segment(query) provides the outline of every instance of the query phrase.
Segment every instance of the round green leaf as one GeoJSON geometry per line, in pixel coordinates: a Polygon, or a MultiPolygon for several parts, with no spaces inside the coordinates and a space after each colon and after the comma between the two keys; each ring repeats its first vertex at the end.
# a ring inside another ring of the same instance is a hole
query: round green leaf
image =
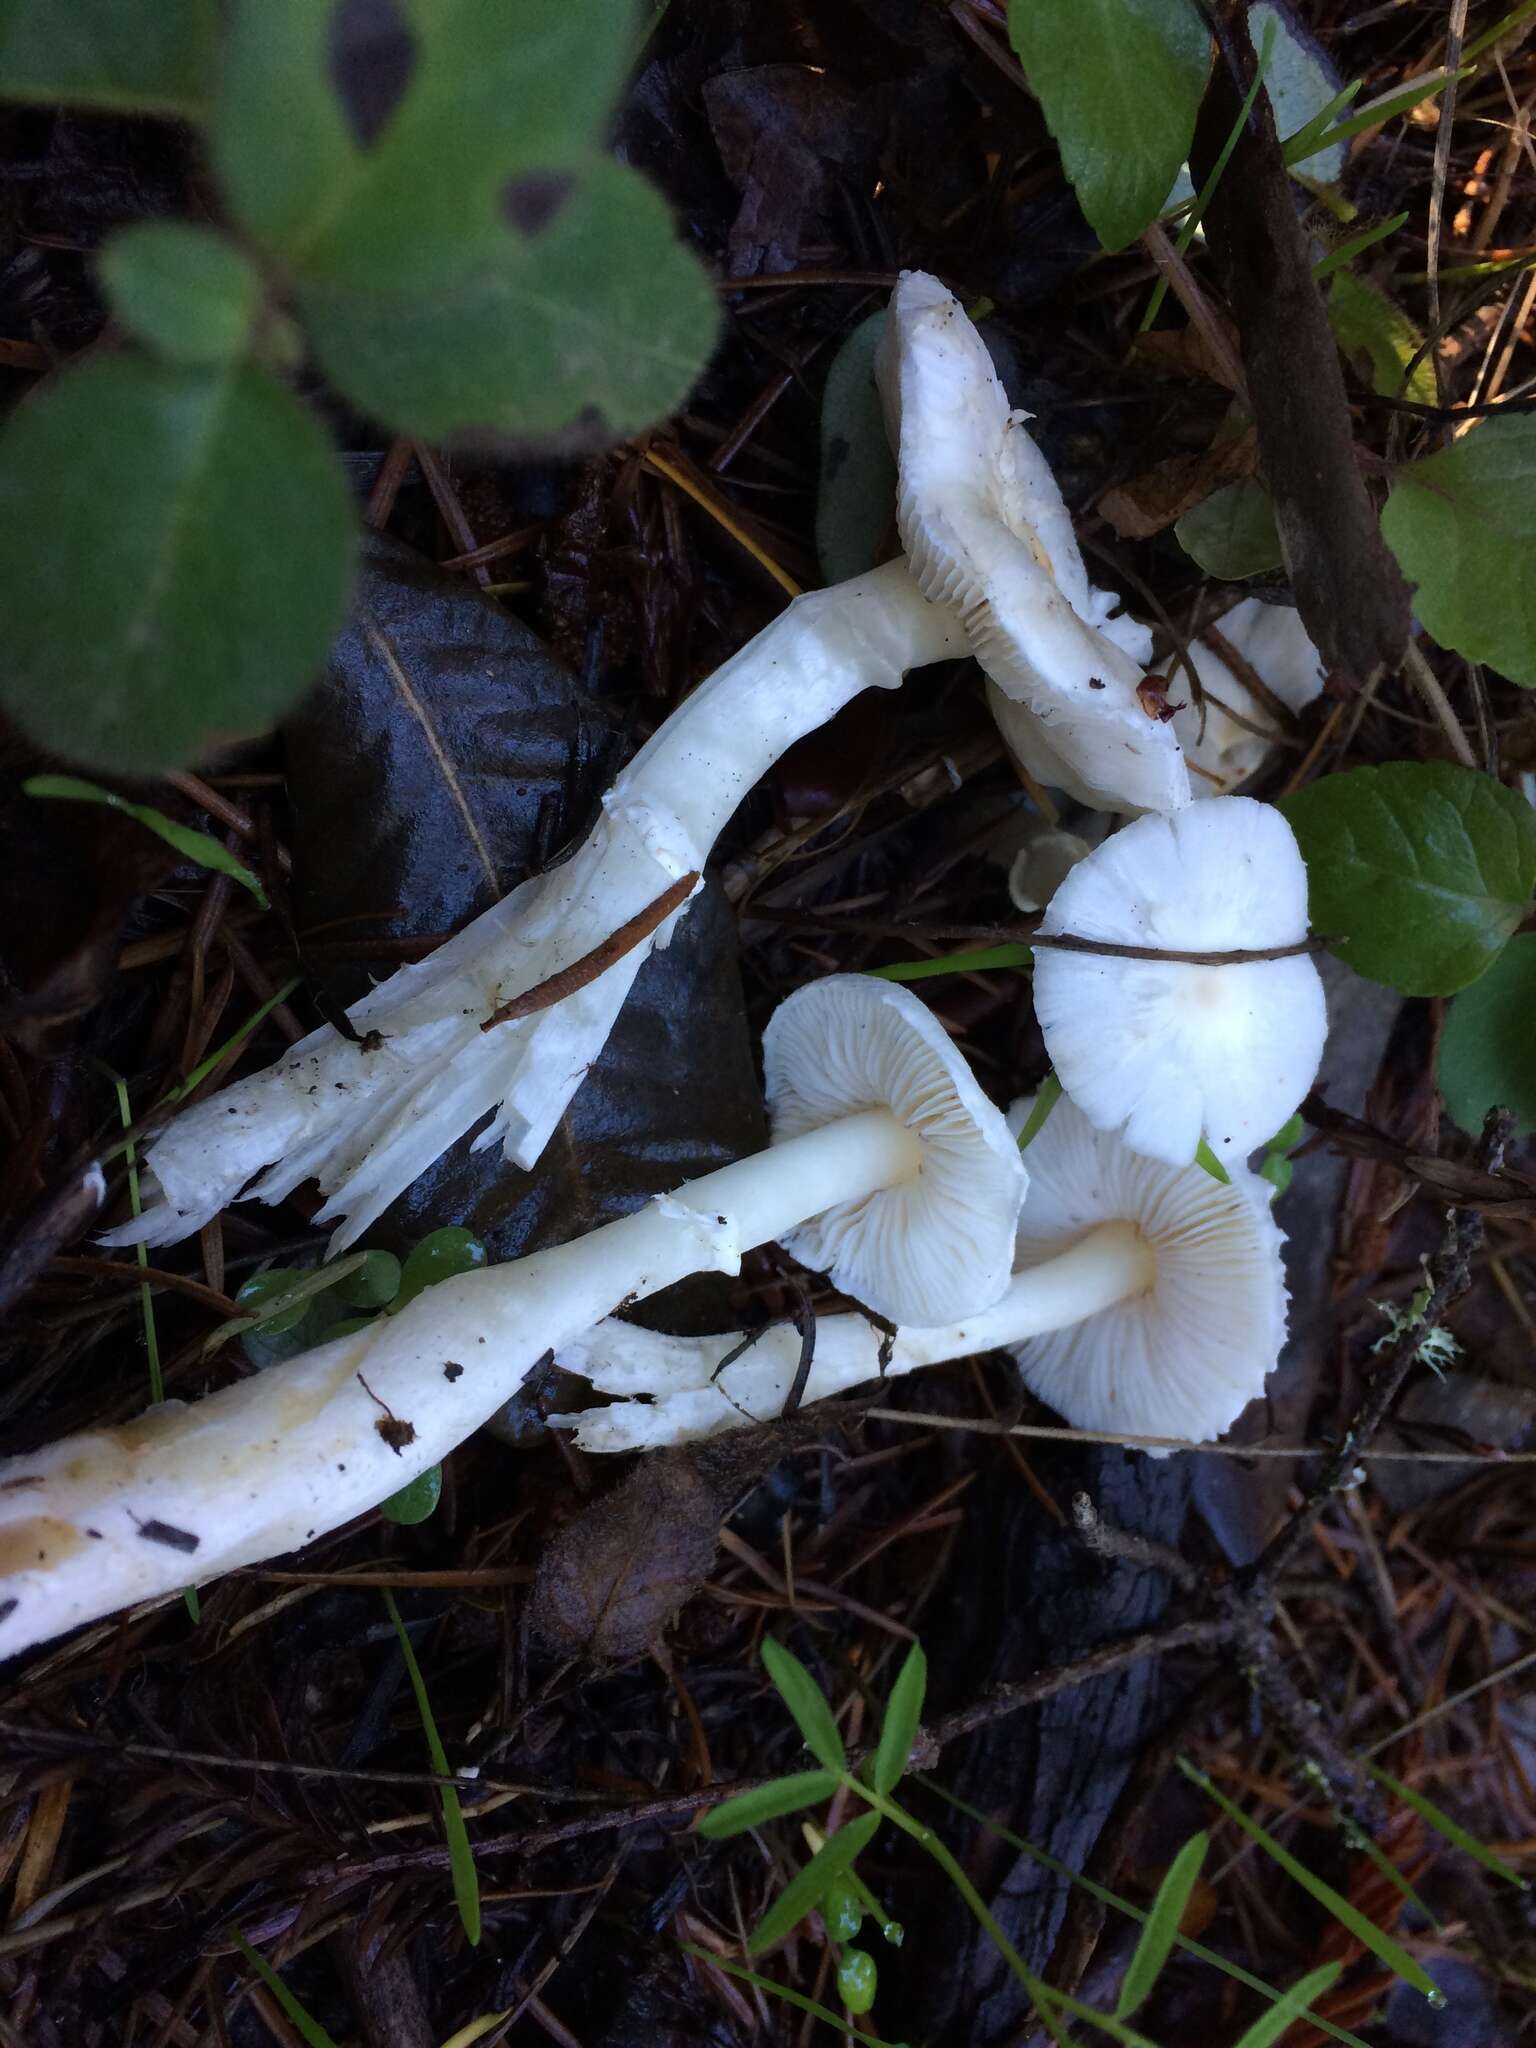
{"type": "Polygon", "coordinates": [[[872,2008],[877,1991],[878,1973],[874,1958],[865,1951],[850,1947],[841,1957],[837,1972],[837,1986],[843,2004],[851,2014],[865,2014],[872,2008]]]}
{"type": "Polygon", "coordinates": [[[383,1502],[380,1511],[386,1519],[401,1525],[413,1525],[425,1521],[435,1512],[440,1500],[442,1488],[442,1467],[436,1463],[383,1502]]]}
{"type": "Polygon", "coordinates": [[[485,1246],[468,1229],[446,1225],[422,1238],[407,1257],[390,1308],[391,1313],[398,1312],[426,1288],[441,1281],[483,1266],[489,1261],[485,1246]]]}
{"type": "Polygon", "coordinates": [[[1480,1134],[1488,1111],[1497,1105],[1513,1111],[1519,1133],[1536,1129],[1536,933],[1515,936],[1490,968],[1451,1004],[1439,1051],[1439,1084],[1450,1115],[1461,1128],[1473,1136],[1480,1134]]]}
{"type": "Polygon", "coordinates": [[[402,1265],[393,1253],[381,1249],[371,1249],[365,1254],[362,1265],[338,1284],[335,1290],[339,1299],[355,1309],[380,1309],[393,1301],[399,1290],[402,1278],[402,1265]]]}
{"type": "Polygon", "coordinates": [[[410,260],[412,245],[397,247],[397,267],[389,282],[307,275],[298,285],[301,310],[317,356],[331,381],[361,410],[403,431],[435,439],[480,429],[528,436],[580,427],[585,438],[611,440],[664,416],[680,404],[709,356],[720,318],[715,293],[699,263],[676,240],[665,203],[636,173],[599,158],[560,184],[556,208],[530,233],[493,219],[479,232],[460,230],[456,273],[424,291],[410,260]]]}
{"type": "Polygon", "coordinates": [[[1283,566],[1282,555],[1269,491],[1255,479],[1245,479],[1221,487],[1175,522],[1175,536],[1188,555],[1211,577],[1233,582],[1283,566]]]}
{"type": "Polygon", "coordinates": [[[839,1879],[831,1886],[822,1903],[822,1912],[829,1937],[837,1943],[851,1942],[858,1934],[863,1921],[863,1908],[856,1890],[846,1879],[839,1879]]]}
{"type": "Polygon", "coordinates": [[[157,353],[175,362],[197,365],[233,362],[244,350],[261,298],[261,280],[243,254],[227,239],[208,230],[183,223],[165,221],[136,224],[110,238],[97,264],[113,311],[124,327],[157,353]]]}
{"type": "Polygon", "coordinates": [[[1484,773],[1449,763],[1394,763],[1321,778],[1279,805],[1295,833],[1308,868],[1310,916],[1314,930],[1339,940],[1339,955],[1360,973],[1409,995],[1453,994],[1486,970],[1524,919],[1536,881],[1536,811],[1484,773]]]}
{"type": "MultiPolygon", "coordinates": [[[[241,1314],[260,1316],[269,1301],[284,1294],[307,1277],[300,1269],[273,1266],[255,1275],[242,1285],[234,1298],[236,1307],[241,1314]]],[[[297,1328],[309,1309],[310,1297],[304,1297],[262,1319],[261,1328],[266,1336],[282,1335],[297,1328]]]]}
{"type": "Polygon", "coordinates": [[[1415,608],[1426,630],[1442,645],[1492,667],[1518,685],[1536,688],[1536,415],[1490,418],[1426,459],[1400,468],[1383,514],[1382,529],[1405,574],[1416,584],[1415,608]]]}
{"type": "Polygon", "coordinates": [[[70,370],[15,414],[0,445],[0,586],[6,590],[6,629],[0,649],[0,701],[38,743],[69,758],[125,773],[149,773],[189,760],[215,737],[262,730],[286,708],[318,672],[344,610],[353,513],[342,473],[319,421],[266,373],[252,367],[195,370],[125,353],[70,370]]]}
{"type": "Polygon", "coordinates": [[[1116,250],[1133,241],[1158,214],[1189,151],[1209,63],[1209,35],[1193,0],[1027,0],[1010,0],[1008,23],[1010,40],[1037,95],[1082,209],[1107,250],[1116,250]]]}

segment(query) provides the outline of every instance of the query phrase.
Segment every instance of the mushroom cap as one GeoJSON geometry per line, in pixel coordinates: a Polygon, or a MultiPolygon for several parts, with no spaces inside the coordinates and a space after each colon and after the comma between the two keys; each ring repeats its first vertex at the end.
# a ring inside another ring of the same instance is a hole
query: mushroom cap
{"type": "MultiPolygon", "coordinates": [[[[1156,1259],[1157,1277],[1150,1290],[1069,1327],[1030,1340],[1013,1352],[1027,1385],[1076,1427],[1207,1442],[1220,1435],[1263,1387],[1285,1341],[1287,1304],[1280,1231],[1272,1218],[1268,1186],[1239,1164],[1231,1167],[1231,1185],[1222,1185],[1197,1165],[1171,1167],[1129,1150],[1115,1137],[1095,1129],[1070,1098],[1061,1098],[1028,1148],[1031,1185],[1017,1234],[1017,1264],[1024,1269],[1057,1256],[1096,1225],[1116,1220],[1134,1222],[1156,1259]]],[[[1032,1105],[1026,1098],[1009,1110],[1009,1125],[1020,1130],[1032,1105]]]]}
{"type": "MultiPolygon", "coordinates": [[[[1327,1024],[1322,982],[1310,956],[1213,966],[1039,949],[1034,958],[1034,1009],[1061,1084],[1096,1127],[1121,1133],[1131,1149],[1176,1166],[1191,1162],[1202,1136],[1223,1161],[1243,1157],[1281,1128],[1305,1095],[1320,1062],[1327,1024]]],[[[1140,946],[1198,951],[1255,950],[1298,943],[1307,935],[1307,873],[1289,825],[1277,810],[1248,798],[1221,796],[1166,817],[1144,817],[1122,828],[1072,870],[1049,905],[1040,930],[1140,946]]]]}
{"type": "Polygon", "coordinates": [[[924,272],[904,272],[891,302],[875,366],[899,468],[897,523],[914,577],[925,596],[958,609],[974,652],[1010,707],[1003,730],[1031,772],[1097,808],[1132,812],[1175,808],[1189,800],[1188,780],[1174,733],[1145,711],[1138,696],[1151,639],[1136,621],[1110,616],[1119,600],[1090,585],[1063,499],[1047,463],[1025,430],[1025,413],[1012,412],[985,346],[953,295],[924,272]]]}
{"type": "Polygon", "coordinates": [[[1062,828],[1038,820],[1014,856],[1008,871],[1008,891],[1015,908],[1028,915],[1044,909],[1075,865],[1092,851],[1092,841],[1062,828]]]}
{"type": "Polygon", "coordinates": [[[932,1327],[989,1306],[1005,1292],[1011,1275],[1014,1225],[1029,1179],[1003,1114],[987,1099],[935,1016],[905,988],[864,975],[834,975],[804,986],[777,1008],[764,1033],[765,1081],[776,1143],[862,1110],[884,1106],[921,1138],[925,1154],[918,1177],[859,1200],[833,1205],[784,1237],[784,1242],[807,1266],[830,1275],[838,1288],[898,1323],[932,1327]]]}
{"type": "MultiPolygon", "coordinates": [[[[1271,712],[1203,638],[1192,651],[1204,696],[1203,714],[1192,698],[1175,711],[1172,722],[1186,759],[1194,797],[1224,795],[1257,773],[1271,750],[1274,721],[1271,712]]],[[[1292,711],[1300,711],[1321,692],[1327,671],[1294,606],[1268,604],[1252,598],[1243,600],[1214,623],[1221,636],[1251,666],[1272,692],[1292,711]]],[[[1163,668],[1178,687],[1186,682],[1183,670],[1173,679],[1171,659],[1163,668]]]]}

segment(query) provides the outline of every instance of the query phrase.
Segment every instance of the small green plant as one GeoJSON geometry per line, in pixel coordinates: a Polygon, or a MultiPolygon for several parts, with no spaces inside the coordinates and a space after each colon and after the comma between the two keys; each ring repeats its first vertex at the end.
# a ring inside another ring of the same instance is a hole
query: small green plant
{"type": "MultiPolygon", "coordinates": [[[[479,1944],[482,1932],[482,1912],[477,1872],[456,1787],[445,1783],[440,1788],[444,1832],[447,1844],[455,1898],[463,1930],[472,1947],[479,1944]]],[[[432,1710],[423,1675],[393,1594],[386,1588],[381,1595],[394,1627],[418,1709],[433,1770],[444,1780],[452,1775],[432,1710]]]]}
{"type": "Polygon", "coordinates": [[[67,35],[52,0],[0,0],[0,97],[178,119],[196,129],[224,215],[217,228],[156,221],[122,228],[100,251],[97,275],[128,346],[69,367],[17,410],[0,445],[0,580],[9,595],[0,700],[37,741],[73,758],[126,773],[150,773],[193,757],[212,736],[265,728],[315,676],[344,611],[355,527],[349,487],[321,418],[288,387],[306,361],[359,414],[399,434],[621,437],[669,412],[683,398],[711,348],[718,317],[709,279],[677,241],[659,195],[603,149],[604,130],[633,52],[637,10],[621,0],[277,0],[71,1],[67,35]]]}

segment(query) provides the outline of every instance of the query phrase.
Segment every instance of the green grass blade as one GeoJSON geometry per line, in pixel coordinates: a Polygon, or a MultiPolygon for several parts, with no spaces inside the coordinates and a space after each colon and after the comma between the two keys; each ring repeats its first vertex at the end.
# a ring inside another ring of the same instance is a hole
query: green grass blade
{"type": "MultiPolygon", "coordinates": [[[[1346,142],[1357,134],[1386,122],[1443,92],[1450,81],[1450,75],[1442,71],[1423,75],[1406,86],[1373,100],[1348,120],[1329,132],[1326,139],[1329,145],[1346,142]]],[[[1469,76],[1473,67],[1465,62],[1455,75],[1458,81],[1469,76]]],[[[1293,159],[1288,146],[1285,153],[1288,165],[1301,158],[1293,159]]]]}
{"type": "Polygon", "coordinates": [[[831,1771],[816,1770],[792,1774],[730,1799],[703,1815],[696,1824],[695,1832],[709,1840],[723,1840],[830,1798],[839,1781],[831,1771]]]}
{"type": "Polygon", "coordinates": [[[1230,1174],[1203,1137],[1199,1142],[1193,1163],[1199,1166],[1214,1180],[1223,1185],[1231,1185],[1230,1174]]]}
{"type": "Polygon", "coordinates": [[[215,1330],[205,1342],[203,1356],[209,1356],[238,1333],[259,1328],[301,1303],[330,1289],[335,1283],[360,1269],[369,1255],[366,1251],[347,1254],[332,1264],[322,1265],[263,1301],[258,1310],[248,1315],[229,1319],[215,1330]]]}
{"type": "Polygon", "coordinates": [[[752,1933],[748,1943],[748,1953],[758,1955],[778,1944],[819,1904],[834,1881],[841,1876],[872,1839],[882,1823],[881,1814],[868,1811],[840,1827],[804,1867],[798,1871],[752,1933]]]}
{"type": "MultiPolygon", "coordinates": [[[[140,1282],[140,1298],[152,1403],[157,1405],[164,1401],[164,1386],[152,1292],[148,1281],[140,1282]]],[[[124,1146],[131,1214],[135,1220],[143,1214],[135,1145],[129,1139],[124,1146]]],[[[131,1126],[132,1118],[127,1086],[122,1077],[113,1074],[113,1080],[121,1122],[125,1130],[131,1126]]],[[[147,1249],[143,1243],[135,1245],[136,1261],[142,1271],[148,1267],[147,1249]]]]}
{"type": "Polygon", "coordinates": [[[887,1702],[878,1746],[872,1760],[872,1781],[877,1791],[884,1793],[893,1790],[903,1774],[920,1723],[927,1682],[927,1659],[920,1643],[915,1641],[910,1648],[887,1702]]]}
{"type": "Polygon", "coordinates": [[[1365,81],[1357,79],[1343,88],[1301,128],[1283,140],[1284,162],[1289,166],[1301,163],[1317,152],[1327,138],[1328,127],[1357,97],[1365,81]]]}
{"type": "MultiPolygon", "coordinates": [[[[1029,1858],[1106,1906],[1143,1925],[1149,1916],[1143,1909],[1076,1871],[926,1776],[914,1780],[932,1794],[1029,1858]]],[[[1277,1987],[1192,1938],[1179,1934],[1175,1944],[1182,1952],[1212,1967],[1247,1989],[1275,2003],[1286,1995],[1277,1987]]],[[[1359,2036],[1308,2010],[1304,2015],[1308,2022],[1349,2048],[1370,2048],[1359,2036]]]]}
{"type": "Polygon", "coordinates": [[[1402,227],[1410,216],[1404,211],[1390,217],[1346,240],[1314,265],[1312,275],[1315,283],[1323,282],[1336,271],[1348,265],[1358,256],[1402,227]]]}
{"type": "Polygon", "coordinates": [[[1185,1909],[1209,1848],[1209,1834],[1201,1830],[1183,1845],[1160,1883],[1124,1977],[1116,2006],[1116,2018],[1127,2019],[1137,2011],[1154,1987],[1175,1944],[1185,1909]]]}
{"type": "Polygon", "coordinates": [[[201,1061],[184,1080],[168,1093],[164,1100],[169,1103],[180,1099],[197,1087],[203,1079],[281,1003],[300,985],[301,976],[293,976],[285,982],[219,1047],[201,1061]]]}
{"type": "Polygon", "coordinates": [[[231,1939],[310,2048],[338,2048],[332,2035],[305,2010],[264,1957],[233,1927],[229,1930],[231,1939]]]}
{"type": "Polygon", "coordinates": [[[1056,1073],[1049,1072],[1038,1090],[1034,1104],[1020,1132],[1017,1143],[1020,1152],[1024,1152],[1038,1135],[1063,1093],[1063,1087],[1056,1073]]]}
{"type": "Polygon", "coordinates": [[[1341,1964],[1330,1961],[1309,1973],[1280,1995],[1275,2004],[1246,2030],[1234,2048],[1272,2048],[1295,2020],[1305,2012],[1311,2001],[1330,1987],[1340,1974],[1341,1964]]]}
{"type": "Polygon", "coordinates": [[[1000,943],[993,947],[957,953],[933,959],[908,961],[869,971],[870,976],[902,983],[951,974],[1009,968],[1028,968],[1032,961],[1032,951],[1027,945],[1016,943],[1000,943]]]}
{"type": "Polygon", "coordinates": [[[1493,1874],[1522,1890],[1530,1890],[1529,1881],[1507,1864],[1425,1796],[1377,1766],[1367,1763],[1364,1767],[1375,1779],[1416,1812],[1438,1833],[1493,1874]]]}
{"type": "Polygon", "coordinates": [[[250,891],[262,909],[268,908],[268,899],[256,875],[213,836],[183,825],[152,806],[136,804],[92,782],[69,775],[40,775],[27,778],[22,787],[28,796],[88,802],[108,807],[137,821],[183,857],[200,866],[223,873],[250,891]]]}
{"type": "Polygon", "coordinates": [[[1520,4],[1463,47],[1463,62],[1474,60],[1536,12],[1536,0],[1522,0],[1520,4]]]}
{"type": "MultiPolygon", "coordinates": [[[[680,1942],[683,1952],[736,1979],[816,2017],[842,2034],[847,2034],[847,2020],[808,1996],[740,1965],[726,1960],[712,1951],[688,1942],[680,1942]]],[[[907,2044],[887,2042],[871,2033],[861,2031],[857,2038],[867,2048],[907,2048],[907,2044]]]]}
{"type": "Polygon", "coordinates": [[[1332,1887],[1309,1870],[1258,1823],[1254,1821],[1186,1759],[1177,1760],[1184,1775],[1218,1805],[1227,1816],[1379,1960],[1425,1996],[1437,2009],[1445,2003],[1444,1993],[1400,1943],[1386,1933],[1332,1887]]]}
{"type": "Polygon", "coordinates": [[[846,1753],[829,1704],[804,1664],[772,1637],[764,1638],[761,1651],[762,1660],[769,1677],[795,1721],[809,1750],[828,1771],[841,1772],[846,1766],[846,1753]]]}
{"type": "MultiPolygon", "coordinates": [[[[447,1784],[441,1788],[443,1817],[455,1898],[466,1937],[473,1946],[478,1946],[483,1928],[478,1877],[456,1788],[447,1784]]],[[[424,1679],[392,1592],[384,1588],[383,1599],[394,1626],[418,1708],[433,1769],[441,1777],[452,1775],[431,1708],[424,1679]]]]}

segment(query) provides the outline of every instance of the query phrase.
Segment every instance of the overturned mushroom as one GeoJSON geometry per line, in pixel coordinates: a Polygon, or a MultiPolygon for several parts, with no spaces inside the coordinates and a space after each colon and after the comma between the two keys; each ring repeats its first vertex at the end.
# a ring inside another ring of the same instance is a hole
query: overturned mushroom
{"type": "Polygon", "coordinates": [[[699,1270],[735,1271],[744,1248],[773,1239],[801,1242],[846,1290],[897,1321],[938,1322],[997,1297],[1009,1282],[1015,1218],[1028,1181],[1013,1138],[936,1021],[908,992],[862,977],[833,977],[803,989],[781,1006],[765,1033],[765,1067],[777,1141],[766,1151],[708,1175],[573,1243],[442,1282],[399,1312],[190,1405],[168,1404],[122,1426],[88,1431],[0,1465],[0,1657],[54,1636],[79,1623],[299,1546],[372,1507],[445,1456],[510,1397],[529,1368],[615,1309],[699,1270]]]}
{"type": "Polygon", "coordinates": [[[1140,695],[1152,641],[1143,626],[1112,613],[1118,599],[1090,585],[1060,489],[1025,428],[1026,415],[1012,411],[984,344],[954,297],[930,275],[904,272],[891,303],[876,369],[899,459],[898,525],[914,577],[926,595],[956,607],[989,680],[989,700],[1007,743],[1037,782],[1059,786],[1095,809],[1130,812],[1173,810],[1189,800],[1189,785],[1176,735],[1140,695]]]}
{"type": "MultiPolygon", "coordinates": [[[[1239,1165],[1224,1185],[1196,1166],[1170,1167],[1129,1150],[1062,1099],[1028,1150],[1031,1187],[1019,1219],[1015,1276],[995,1305],[941,1329],[900,1329],[892,1340],[857,1312],[820,1318],[803,1401],[818,1401],[883,1377],[1000,1348],[1014,1350],[1027,1385],[1076,1428],[1203,1442],[1219,1436],[1262,1389],[1285,1337],[1286,1305],[1280,1233],[1271,1217],[1267,1186],[1239,1165]]],[[[551,1418],[574,1429],[583,1450],[621,1452],[676,1444],[780,1415],[800,1361],[800,1334],[780,1324],[748,1342],[741,1334],[680,1340],[610,1318],[560,1349],[559,1363],[618,1400],[610,1407],[551,1418]]],[[[1026,1099],[1010,1111],[1010,1125],[1020,1129],[1032,1104],[1026,1099]]]]}
{"type": "Polygon", "coordinates": [[[1170,661],[1161,670],[1171,693],[1184,700],[1175,707],[1171,724],[1184,752],[1194,797],[1228,794],[1257,773],[1280,736],[1273,707],[1262,700],[1223,655],[1223,647],[1247,667],[1284,710],[1298,713],[1321,693],[1327,672],[1294,607],[1249,597],[1229,611],[1189,650],[1201,684],[1202,700],[1197,706],[1183,673],[1170,661]]]}
{"type": "Polygon", "coordinates": [[[420,964],[400,969],[349,1012],[359,1043],[326,1026],[295,1045],[280,1062],[187,1110],[147,1149],[151,1195],[142,1218],[105,1235],[105,1243],[169,1242],[193,1232],[241,1194],[275,1203],[313,1177],[328,1197],[318,1220],[338,1222],[331,1249],[348,1246],[451,1144],[487,1117],[475,1149],[500,1141],[517,1165],[534,1165],[602,1046],[652,946],[665,944],[718,834],[748,791],[791,743],[827,720],[865,686],[895,687],[906,671],[966,651],[954,615],[922,598],[900,560],[831,590],[802,596],[684,701],[618,777],[588,838],[570,859],[522,885],[420,964]],[[627,926],[634,942],[600,970],[525,1014],[489,1024],[521,996],[566,976],[627,926]]]}
{"type": "Polygon", "coordinates": [[[1278,1131],[1300,1103],[1317,1071],[1327,1029],[1321,977],[1307,953],[1307,872],[1290,828],[1278,810],[1244,797],[1225,797],[1130,823],[1074,867],[1052,899],[1039,930],[1034,969],[1034,1004],[1049,1056],[1066,1091],[1098,1129],[1121,1133],[1130,1149],[1177,1166],[1192,1161],[1202,1138],[1224,1162],[1243,1157],[1278,1131]],[[1232,952],[1274,955],[1232,962],[1232,952]],[[1195,960],[1159,956],[1190,953],[1217,957],[1195,960]]]}

